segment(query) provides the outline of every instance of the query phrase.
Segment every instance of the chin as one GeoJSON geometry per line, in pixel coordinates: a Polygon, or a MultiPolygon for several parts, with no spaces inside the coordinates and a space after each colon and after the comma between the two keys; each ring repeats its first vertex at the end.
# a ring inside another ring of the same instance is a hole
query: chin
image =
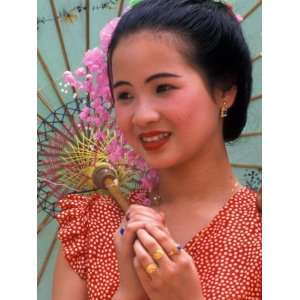
{"type": "Polygon", "coordinates": [[[173,157],[169,155],[166,158],[166,155],[161,155],[163,156],[157,155],[155,155],[152,157],[143,153],[142,155],[149,167],[152,168],[159,170],[167,169],[175,167],[180,164],[178,158],[173,157]]]}

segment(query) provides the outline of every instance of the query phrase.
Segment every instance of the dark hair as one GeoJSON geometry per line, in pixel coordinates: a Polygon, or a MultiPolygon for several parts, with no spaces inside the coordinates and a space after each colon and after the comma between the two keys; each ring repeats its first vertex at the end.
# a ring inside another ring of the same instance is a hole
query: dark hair
{"type": "Polygon", "coordinates": [[[210,91],[217,87],[225,91],[236,85],[237,93],[234,103],[228,111],[228,116],[224,119],[223,136],[225,142],[233,141],[238,138],[246,123],[247,117],[247,109],[251,95],[252,81],[252,64],[248,47],[243,36],[240,25],[230,8],[223,3],[210,0],[144,0],[125,13],[122,17],[113,35],[108,51],[108,72],[111,87],[112,75],[111,66],[113,53],[121,39],[138,32],[148,30],[155,32],[168,32],[176,34],[184,43],[183,52],[187,61],[205,77],[210,91]]]}

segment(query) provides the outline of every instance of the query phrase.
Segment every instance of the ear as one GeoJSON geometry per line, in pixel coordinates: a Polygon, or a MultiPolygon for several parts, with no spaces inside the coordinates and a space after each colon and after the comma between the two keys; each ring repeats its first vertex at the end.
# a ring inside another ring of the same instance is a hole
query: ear
{"type": "Polygon", "coordinates": [[[215,94],[215,98],[217,101],[217,103],[220,108],[221,109],[225,102],[227,108],[229,109],[233,104],[235,100],[237,92],[237,88],[236,86],[232,86],[231,88],[225,91],[223,90],[217,90],[215,94]]]}

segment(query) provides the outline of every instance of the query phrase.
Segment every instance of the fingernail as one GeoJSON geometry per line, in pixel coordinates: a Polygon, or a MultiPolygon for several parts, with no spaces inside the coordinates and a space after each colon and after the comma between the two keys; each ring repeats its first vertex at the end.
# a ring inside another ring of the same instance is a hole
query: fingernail
{"type": "Polygon", "coordinates": [[[120,235],[123,236],[125,232],[125,228],[121,227],[119,231],[120,235]]]}

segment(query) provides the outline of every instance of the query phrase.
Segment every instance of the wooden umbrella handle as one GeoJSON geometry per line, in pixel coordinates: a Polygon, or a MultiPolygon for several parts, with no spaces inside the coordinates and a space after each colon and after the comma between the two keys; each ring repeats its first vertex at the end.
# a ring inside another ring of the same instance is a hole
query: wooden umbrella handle
{"type": "Polygon", "coordinates": [[[107,176],[109,177],[104,178],[104,185],[113,197],[115,199],[122,210],[125,211],[128,209],[129,205],[125,198],[120,190],[119,185],[117,179],[112,179],[114,178],[107,176]]]}

